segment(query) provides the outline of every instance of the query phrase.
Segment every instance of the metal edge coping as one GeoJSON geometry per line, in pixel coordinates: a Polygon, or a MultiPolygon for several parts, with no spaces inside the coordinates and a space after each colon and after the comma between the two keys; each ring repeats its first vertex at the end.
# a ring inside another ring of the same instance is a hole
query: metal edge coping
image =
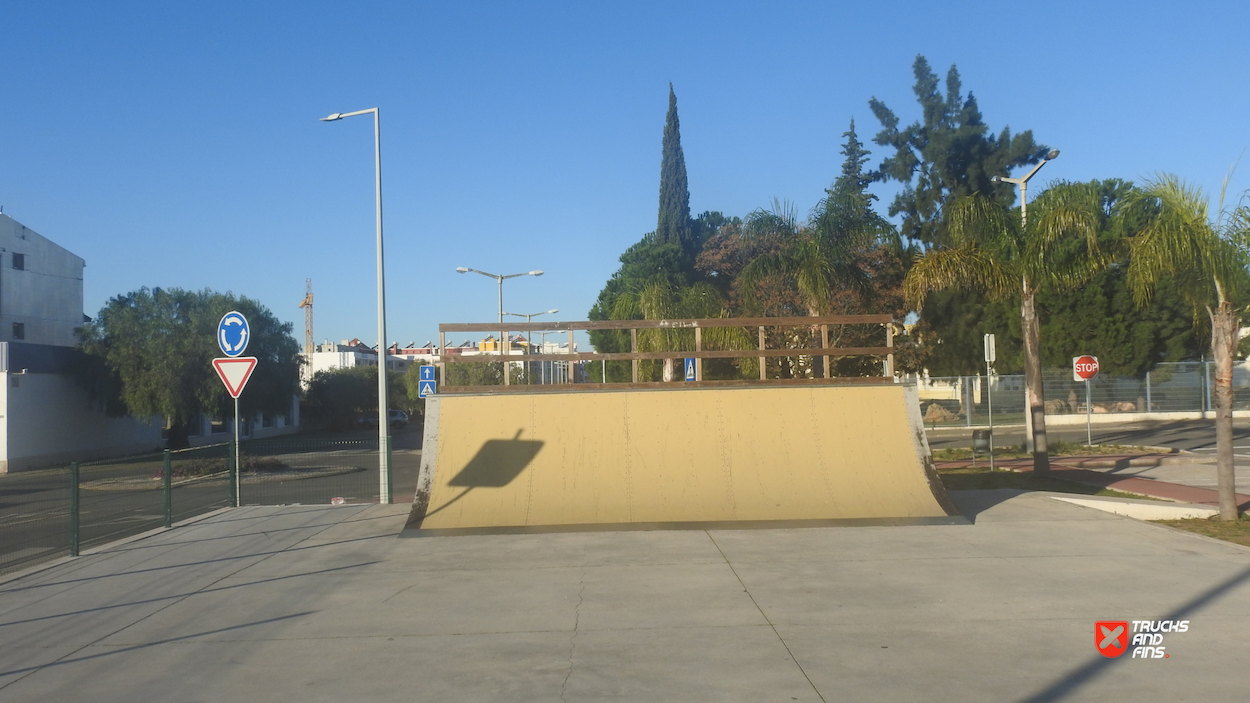
{"type": "Polygon", "coordinates": [[[792,520],[762,520],[666,522],[604,523],[589,523],[546,525],[422,529],[407,526],[397,535],[401,538],[417,538],[455,536],[542,534],[557,533],[596,532],[710,530],[775,529],[838,527],[961,525],[973,525],[971,521],[961,515],[948,516],[879,518],[808,519],[792,520]]]}

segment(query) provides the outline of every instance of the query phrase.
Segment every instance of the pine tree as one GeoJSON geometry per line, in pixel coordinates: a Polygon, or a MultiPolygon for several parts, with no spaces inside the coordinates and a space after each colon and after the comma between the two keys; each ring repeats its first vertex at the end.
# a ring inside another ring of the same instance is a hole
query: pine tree
{"type": "Polygon", "coordinates": [[[658,244],[678,243],[691,255],[694,245],[690,221],[690,210],[687,174],[680,138],[676,97],[670,82],[669,106],[663,136],[658,222],[655,239],[658,244]]]}
{"type": "Polygon", "coordinates": [[[991,176],[1008,174],[1012,168],[1036,164],[1048,150],[1046,146],[1036,143],[1030,130],[1014,134],[1006,127],[997,135],[991,134],[981,115],[976,99],[971,92],[964,97],[959,73],[953,64],[947,73],[945,97],[939,91],[939,81],[924,56],[918,55],[912,67],[916,82],[913,88],[922,112],[922,119],[900,128],[900,118],[882,102],[873,97],[868,104],[883,128],[874,138],[876,144],[893,149],[894,153],[883,160],[874,176],[881,181],[898,181],[903,185],[888,210],[890,217],[902,215],[902,236],[929,246],[946,243],[942,225],[945,207],[955,199],[977,193],[994,199],[1005,206],[1011,206],[1016,197],[1014,189],[991,183],[991,176]]]}
{"type": "Polygon", "coordinates": [[[845,157],[840,174],[831,190],[846,189],[851,189],[855,192],[860,193],[870,200],[876,200],[877,196],[867,193],[868,186],[874,181],[871,173],[865,172],[864,167],[869,160],[871,152],[865,149],[863,143],[858,140],[853,118],[847,131],[841,135],[847,139],[840,153],[845,157]]]}

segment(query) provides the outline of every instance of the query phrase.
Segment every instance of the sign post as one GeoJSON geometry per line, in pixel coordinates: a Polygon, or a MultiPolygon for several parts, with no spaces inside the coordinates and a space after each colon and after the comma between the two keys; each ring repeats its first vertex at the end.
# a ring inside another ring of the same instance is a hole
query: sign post
{"type": "Polygon", "coordinates": [[[235,493],[233,497],[235,507],[241,506],[241,484],[239,396],[247,383],[258,361],[256,357],[241,357],[249,342],[250,329],[246,318],[236,310],[225,314],[219,323],[217,335],[218,346],[227,357],[214,359],[212,363],[228,392],[234,400],[234,479],[235,493]]]}
{"type": "Polygon", "coordinates": [[[1073,381],[1084,381],[1086,389],[1087,429],[1087,446],[1092,446],[1091,422],[1092,404],[1091,381],[1098,375],[1099,367],[1097,358],[1089,355],[1082,355],[1073,358],[1073,381]]]}
{"type": "Polygon", "coordinates": [[[994,472],[993,441],[993,423],[991,387],[992,369],[992,363],[996,361],[995,335],[987,333],[984,337],[984,357],[987,368],[985,391],[987,403],[988,418],[990,470],[994,472]]]}

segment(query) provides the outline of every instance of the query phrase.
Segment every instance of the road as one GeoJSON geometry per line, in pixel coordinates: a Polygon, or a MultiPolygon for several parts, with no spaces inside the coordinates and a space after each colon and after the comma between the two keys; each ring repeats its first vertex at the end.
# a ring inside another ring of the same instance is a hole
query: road
{"type": "MultiPolygon", "coordinates": [[[[279,455],[291,467],[338,466],[343,471],[317,476],[284,478],[282,474],[245,475],[241,492],[243,505],[329,504],[333,498],[342,498],[349,503],[377,502],[378,480],[376,451],[365,449],[326,451],[309,451],[319,442],[340,445],[377,438],[371,431],[336,434],[329,438],[277,438],[272,445],[281,447],[284,439],[301,449],[279,455]]],[[[26,564],[68,554],[70,542],[69,468],[59,468],[0,475],[0,574],[26,564]]],[[[80,549],[86,549],[164,525],[164,497],[159,476],[163,466],[158,454],[125,463],[82,466],[80,477],[80,549]]],[[[225,476],[175,483],[172,494],[172,517],[175,522],[230,505],[230,484],[225,476]]],[[[392,439],[392,468],[393,494],[397,502],[410,502],[415,488],[421,435],[417,427],[396,431],[392,439]]]]}
{"type": "MultiPolygon", "coordinates": [[[[1112,444],[1158,446],[1209,454],[1215,452],[1215,429],[1213,420],[1186,420],[1162,422],[1140,422],[1117,424],[1093,425],[1091,431],[1093,444],[1112,444]]],[[[972,427],[933,428],[925,431],[932,449],[971,446],[972,427]]],[[[1234,419],[1234,449],[1240,458],[1250,460],[1250,419],[1234,419]]],[[[1048,427],[1048,437],[1053,443],[1056,439],[1081,444],[1086,443],[1086,427],[1082,426],[1048,427]]],[[[995,446],[1021,445],[1024,441],[1024,428],[1020,426],[996,427],[994,431],[995,446]]]]}

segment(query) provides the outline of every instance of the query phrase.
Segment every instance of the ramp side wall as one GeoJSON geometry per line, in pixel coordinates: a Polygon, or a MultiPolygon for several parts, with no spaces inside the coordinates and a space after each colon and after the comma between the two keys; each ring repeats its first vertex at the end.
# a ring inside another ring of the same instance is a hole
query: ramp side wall
{"type": "Polygon", "coordinates": [[[930,462],[921,428],[914,387],[893,384],[876,386],[673,390],[495,396],[440,396],[434,418],[427,418],[427,438],[412,525],[428,529],[587,524],[943,517],[953,513],[930,462]]]}

